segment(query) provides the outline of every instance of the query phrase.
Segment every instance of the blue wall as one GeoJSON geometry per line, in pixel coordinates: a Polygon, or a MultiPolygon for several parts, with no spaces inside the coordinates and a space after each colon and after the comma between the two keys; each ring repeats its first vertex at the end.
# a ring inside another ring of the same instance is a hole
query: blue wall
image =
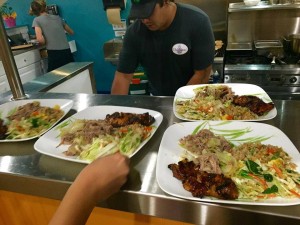
{"type": "MultiPolygon", "coordinates": [[[[107,21],[106,13],[103,8],[103,4],[102,0],[48,0],[47,5],[58,4],[60,15],[68,24],[74,30],[75,34],[68,39],[75,40],[77,47],[77,51],[74,55],[76,61],[90,61],[94,62],[94,72],[97,85],[97,89],[99,93],[109,93],[110,91],[111,85],[116,67],[109,63],[104,61],[103,44],[114,37],[114,32],[111,25],[107,21]]],[[[30,28],[30,33],[35,33],[31,27],[32,21],[34,17],[28,14],[30,4],[32,0],[9,0],[8,3],[17,13],[17,25],[28,25],[30,28]]],[[[121,11],[121,19],[126,19],[130,8],[130,0],[127,0],[127,4],[126,9],[121,11]]]]}

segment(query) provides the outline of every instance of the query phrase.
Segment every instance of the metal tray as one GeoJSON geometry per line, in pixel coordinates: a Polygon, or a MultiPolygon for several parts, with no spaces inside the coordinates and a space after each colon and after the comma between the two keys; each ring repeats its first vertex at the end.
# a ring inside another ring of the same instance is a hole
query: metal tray
{"type": "Polygon", "coordinates": [[[249,42],[231,43],[233,42],[229,43],[228,44],[226,50],[230,51],[233,50],[253,50],[252,45],[253,44],[249,42]]]}
{"type": "Polygon", "coordinates": [[[280,40],[256,40],[258,41],[254,41],[254,45],[256,49],[260,49],[273,48],[282,48],[283,46],[283,45],[280,40]]]}
{"type": "Polygon", "coordinates": [[[283,44],[278,40],[256,40],[258,41],[254,41],[254,45],[257,52],[257,55],[261,55],[264,56],[271,58],[273,57],[282,58],[284,54],[283,48],[283,44]]]}

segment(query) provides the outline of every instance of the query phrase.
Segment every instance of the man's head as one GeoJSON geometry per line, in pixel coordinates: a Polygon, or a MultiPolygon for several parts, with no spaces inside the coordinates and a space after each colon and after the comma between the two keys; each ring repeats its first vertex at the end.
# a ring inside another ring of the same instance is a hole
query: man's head
{"type": "Polygon", "coordinates": [[[130,19],[144,19],[149,18],[152,14],[157,3],[162,7],[165,2],[172,2],[175,0],[131,0],[132,6],[131,5],[131,10],[129,16],[130,19]]]}
{"type": "Polygon", "coordinates": [[[142,23],[146,25],[148,29],[153,31],[166,29],[171,23],[172,22],[175,15],[176,9],[176,5],[172,2],[175,0],[131,0],[132,4],[132,5],[129,17],[131,19],[139,19],[143,22],[142,23]]]}

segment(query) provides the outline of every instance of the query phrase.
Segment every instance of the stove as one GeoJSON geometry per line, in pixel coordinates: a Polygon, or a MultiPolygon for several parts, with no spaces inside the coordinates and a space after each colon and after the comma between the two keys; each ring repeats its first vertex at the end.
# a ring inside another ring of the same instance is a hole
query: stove
{"type": "Polygon", "coordinates": [[[224,65],[224,83],[248,83],[257,85],[263,88],[268,93],[272,95],[290,94],[291,95],[296,94],[300,95],[300,55],[284,54],[284,56],[279,58],[270,56],[257,55],[256,51],[250,50],[228,50],[225,52],[224,65]]]}

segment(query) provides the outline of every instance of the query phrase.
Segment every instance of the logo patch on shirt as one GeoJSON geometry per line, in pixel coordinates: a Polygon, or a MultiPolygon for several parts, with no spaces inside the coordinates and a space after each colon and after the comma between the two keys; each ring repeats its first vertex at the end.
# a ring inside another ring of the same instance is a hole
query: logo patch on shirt
{"type": "Polygon", "coordinates": [[[172,48],[173,53],[175,53],[177,55],[182,55],[186,53],[187,53],[188,49],[188,48],[185,44],[181,43],[177,43],[179,44],[175,44],[172,48]]]}

